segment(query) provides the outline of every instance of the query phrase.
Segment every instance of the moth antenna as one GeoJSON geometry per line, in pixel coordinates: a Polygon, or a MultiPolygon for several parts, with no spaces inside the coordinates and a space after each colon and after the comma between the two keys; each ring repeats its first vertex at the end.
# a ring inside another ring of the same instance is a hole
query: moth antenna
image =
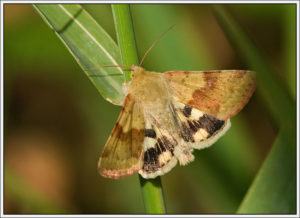
{"type": "Polygon", "coordinates": [[[171,26],[158,37],[149,48],[144,55],[142,59],[139,64],[139,66],[141,66],[145,59],[148,54],[157,43],[163,36],[175,26],[175,24],[171,26]]]}

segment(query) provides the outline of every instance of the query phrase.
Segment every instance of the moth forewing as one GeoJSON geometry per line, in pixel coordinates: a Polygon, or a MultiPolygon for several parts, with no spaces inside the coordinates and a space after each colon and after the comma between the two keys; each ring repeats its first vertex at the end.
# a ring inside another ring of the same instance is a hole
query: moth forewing
{"type": "Polygon", "coordinates": [[[173,96],[180,102],[189,106],[195,108],[208,114],[216,116],[218,119],[225,120],[237,114],[245,105],[249,100],[255,89],[255,72],[251,71],[235,70],[225,70],[219,71],[213,70],[215,71],[173,71],[165,72],[164,76],[168,83],[173,96]]]}
{"type": "Polygon", "coordinates": [[[102,176],[110,178],[119,178],[129,176],[137,172],[141,168],[142,160],[143,149],[144,131],[144,123],[143,116],[138,108],[138,106],[131,95],[127,95],[117,122],[108,140],[107,141],[99,161],[98,166],[99,172],[102,176]]]}

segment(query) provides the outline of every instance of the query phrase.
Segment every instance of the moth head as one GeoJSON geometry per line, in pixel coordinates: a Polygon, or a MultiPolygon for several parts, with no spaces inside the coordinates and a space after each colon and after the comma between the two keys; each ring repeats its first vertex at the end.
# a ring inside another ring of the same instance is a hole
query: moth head
{"type": "Polygon", "coordinates": [[[132,79],[136,77],[136,76],[141,74],[145,71],[144,70],[142,67],[134,65],[133,65],[130,67],[131,71],[131,77],[132,79]]]}

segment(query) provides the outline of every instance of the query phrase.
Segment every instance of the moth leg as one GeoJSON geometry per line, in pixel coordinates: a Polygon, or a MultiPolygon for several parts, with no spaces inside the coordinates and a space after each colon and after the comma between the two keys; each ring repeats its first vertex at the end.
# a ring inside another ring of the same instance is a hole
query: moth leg
{"type": "Polygon", "coordinates": [[[188,145],[184,140],[181,140],[180,145],[175,148],[174,151],[174,155],[176,156],[179,161],[180,165],[186,165],[194,160],[194,155],[192,154],[193,150],[193,148],[188,145]]]}

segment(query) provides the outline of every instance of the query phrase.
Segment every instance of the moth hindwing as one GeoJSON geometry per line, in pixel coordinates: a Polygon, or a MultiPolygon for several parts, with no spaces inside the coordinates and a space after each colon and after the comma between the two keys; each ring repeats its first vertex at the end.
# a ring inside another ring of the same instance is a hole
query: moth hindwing
{"type": "Polygon", "coordinates": [[[142,68],[132,65],[133,78],[128,87],[123,107],[116,124],[105,146],[98,165],[100,175],[111,178],[118,178],[128,176],[138,172],[145,178],[152,178],[163,175],[171,170],[179,162],[182,166],[194,160],[193,149],[200,149],[210,146],[230,128],[230,118],[239,112],[249,100],[255,89],[255,73],[251,71],[234,70],[216,71],[170,71],[162,74],[146,71],[142,68]]]}

